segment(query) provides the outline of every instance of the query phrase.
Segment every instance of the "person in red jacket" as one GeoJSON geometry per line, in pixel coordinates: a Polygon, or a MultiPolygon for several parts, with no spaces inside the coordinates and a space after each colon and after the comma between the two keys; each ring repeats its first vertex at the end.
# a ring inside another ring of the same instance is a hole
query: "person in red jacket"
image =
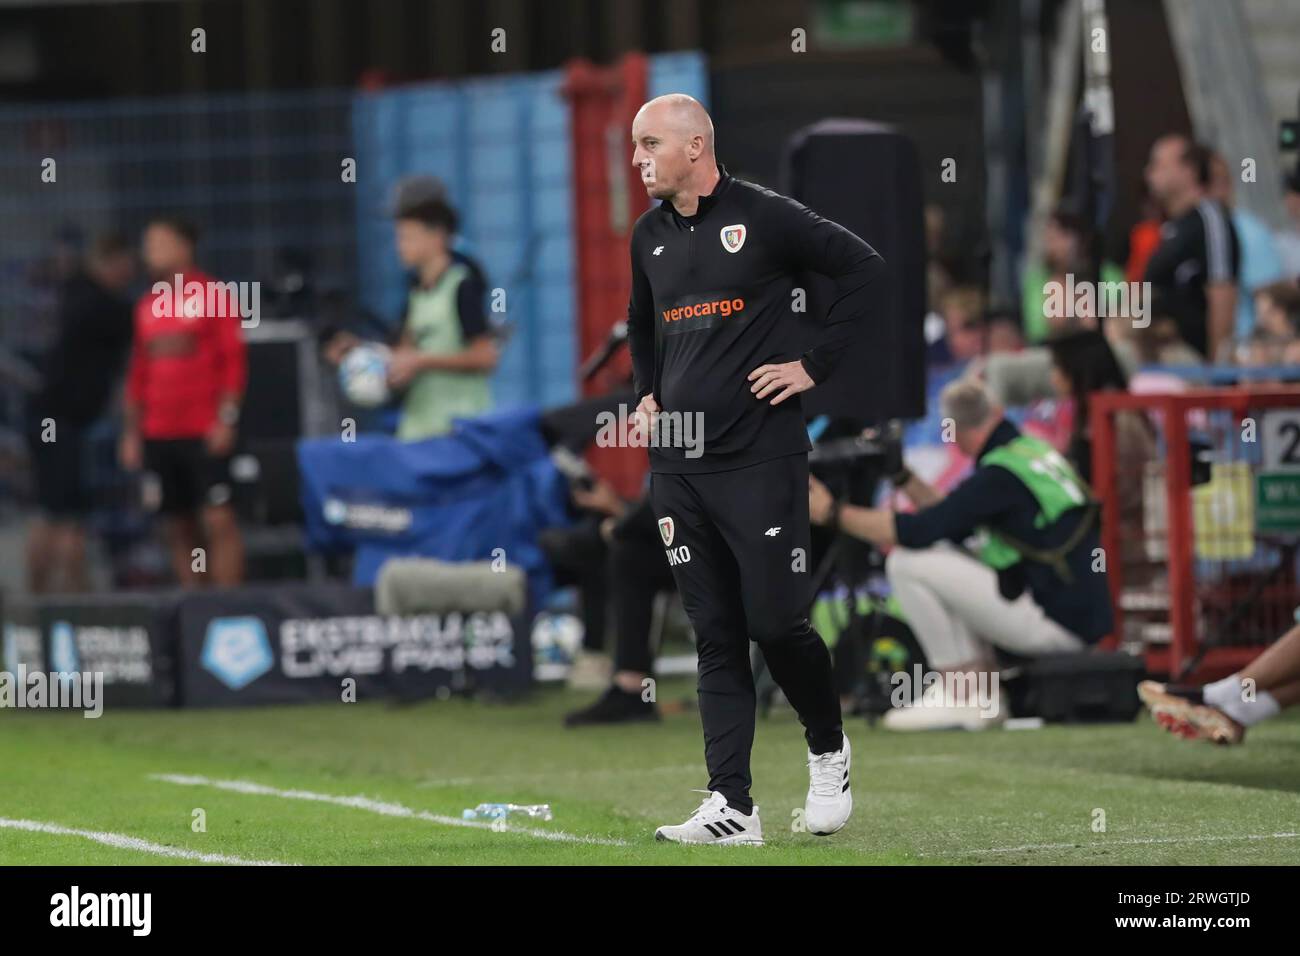
{"type": "Polygon", "coordinates": [[[207,577],[218,586],[238,585],[243,573],[243,545],[232,502],[229,462],[234,446],[246,376],[246,356],[240,330],[241,316],[233,285],[219,283],[198,269],[194,257],[197,234],[191,225],[176,219],[156,218],[147,225],[143,239],[143,261],[155,284],[136,304],[120,452],[122,466],[132,471],[144,468],[155,477],[157,492],[147,504],[162,513],[174,570],[182,587],[194,587],[207,577]]]}

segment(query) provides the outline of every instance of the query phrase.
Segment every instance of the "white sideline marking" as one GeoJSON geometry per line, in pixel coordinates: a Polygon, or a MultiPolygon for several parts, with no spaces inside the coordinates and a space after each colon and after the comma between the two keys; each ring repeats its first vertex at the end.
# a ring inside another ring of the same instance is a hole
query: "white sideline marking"
{"type": "Polygon", "coordinates": [[[132,850],[173,858],[197,861],[202,863],[253,866],[273,866],[292,865],[275,861],[253,860],[221,854],[204,853],[168,846],[121,834],[72,828],[54,824],[28,820],[0,818],[0,828],[11,829],[65,836],[76,836],[116,848],[132,850]]]}
{"type": "Polygon", "coordinates": [[[472,777],[444,778],[430,778],[415,784],[420,788],[456,787],[499,784],[505,782],[518,783],[524,781],[536,782],[562,777],[566,779],[594,777],[610,777],[625,778],[630,775],[659,775],[669,773],[684,773],[699,774],[702,768],[700,764],[682,764],[645,768],[621,768],[501,774],[472,777]]]}
{"type": "Polygon", "coordinates": [[[238,793],[323,803],[363,810],[381,815],[413,819],[443,825],[492,830],[496,832],[521,834],[551,841],[612,846],[626,846],[626,841],[570,834],[563,831],[507,826],[495,830],[492,823],[437,814],[412,809],[401,804],[382,801],[360,795],[344,796],[325,794],[302,790],[285,790],[249,781],[231,780],[216,780],[201,776],[174,774],[151,774],[150,779],[186,786],[206,786],[238,793]]]}
{"type": "Polygon", "coordinates": [[[1268,840],[1300,838],[1300,832],[1283,832],[1270,834],[1251,834],[1234,836],[1180,837],[1097,841],[1092,843],[1065,843],[1029,845],[961,851],[964,854],[1019,852],[1033,850],[1068,849],[1087,849],[1126,845],[1130,846],[1139,845],[1172,844],[1268,840]]]}

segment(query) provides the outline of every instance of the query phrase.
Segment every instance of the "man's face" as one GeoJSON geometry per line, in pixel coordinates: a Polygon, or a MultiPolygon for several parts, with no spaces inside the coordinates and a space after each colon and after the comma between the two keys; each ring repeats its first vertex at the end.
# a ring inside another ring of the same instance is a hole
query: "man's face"
{"type": "Polygon", "coordinates": [[[166,224],[156,223],[147,228],[143,236],[142,249],[142,256],[145,267],[151,277],[158,279],[166,279],[178,273],[182,273],[192,265],[193,250],[188,240],[166,224]]]}
{"type": "Polygon", "coordinates": [[[946,334],[949,351],[953,358],[959,361],[968,361],[984,353],[986,349],[985,328],[977,316],[967,314],[963,309],[952,309],[946,316],[946,334]]]}
{"type": "Polygon", "coordinates": [[[1280,338],[1291,338],[1291,331],[1285,310],[1277,304],[1270,294],[1262,290],[1255,293],[1254,298],[1256,313],[1256,328],[1270,335],[1280,338]]]}
{"type": "Polygon", "coordinates": [[[445,250],[446,245],[444,233],[441,229],[431,227],[418,220],[410,219],[399,219],[395,225],[395,239],[397,252],[400,260],[406,268],[417,268],[445,250]]]}
{"type": "Polygon", "coordinates": [[[697,142],[700,137],[687,137],[672,121],[673,117],[671,109],[662,105],[643,108],[637,115],[633,124],[634,152],[632,162],[640,171],[643,184],[652,199],[672,199],[681,190],[690,173],[693,156],[698,156],[702,144],[697,142]]]}
{"type": "Polygon", "coordinates": [[[1158,141],[1153,145],[1145,171],[1146,181],[1150,192],[1159,202],[1164,203],[1184,191],[1191,185],[1192,171],[1181,159],[1186,146],[1185,142],[1178,138],[1165,138],[1158,141]]]}

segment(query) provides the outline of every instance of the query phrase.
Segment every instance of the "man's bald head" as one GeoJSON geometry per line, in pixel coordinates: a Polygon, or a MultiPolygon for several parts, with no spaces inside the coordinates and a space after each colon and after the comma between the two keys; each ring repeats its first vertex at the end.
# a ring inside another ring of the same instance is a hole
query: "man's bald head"
{"type": "Polygon", "coordinates": [[[685,139],[698,136],[704,140],[704,152],[711,157],[714,151],[714,128],[709,114],[697,100],[687,94],[673,93],[657,97],[645,103],[638,112],[637,119],[644,119],[647,123],[674,130],[685,139]]]}
{"type": "Polygon", "coordinates": [[[682,192],[706,190],[717,178],[713,124],[707,112],[699,102],[686,94],[675,93],[657,97],[644,104],[637,113],[632,128],[634,147],[633,164],[641,171],[643,181],[651,198],[671,200],[682,192]]]}

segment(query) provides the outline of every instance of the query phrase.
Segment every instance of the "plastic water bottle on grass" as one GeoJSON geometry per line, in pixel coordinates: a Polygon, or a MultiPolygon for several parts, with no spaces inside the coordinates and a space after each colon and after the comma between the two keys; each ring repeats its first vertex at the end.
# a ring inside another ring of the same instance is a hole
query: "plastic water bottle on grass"
{"type": "Polygon", "coordinates": [[[468,820],[506,821],[512,817],[524,817],[549,821],[554,818],[549,804],[533,805],[518,805],[510,803],[482,803],[472,809],[463,809],[462,818],[468,820]]]}

